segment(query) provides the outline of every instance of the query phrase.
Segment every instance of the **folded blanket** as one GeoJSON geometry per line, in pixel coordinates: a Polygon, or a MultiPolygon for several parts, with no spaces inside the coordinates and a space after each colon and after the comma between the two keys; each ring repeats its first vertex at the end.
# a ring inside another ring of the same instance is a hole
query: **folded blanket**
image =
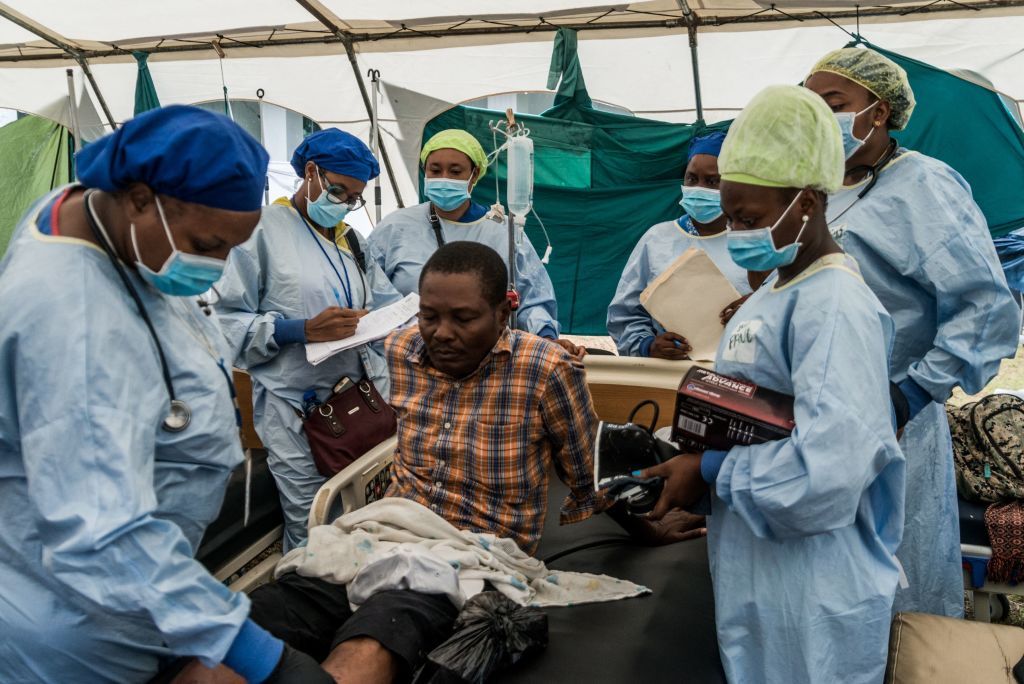
{"type": "Polygon", "coordinates": [[[1017,501],[1012,502],[993,504],[986,509],[985,520],[992,551],[992,555],[987,568],[987,581],[1016,584],[1024,579],[1024,503],[1017,501]]]}
{"type": "MultiPolygon", "coordinates": [[[[419,503],[400,498],[384,498],[343,516],[330,525],[317,526],[310,531],[307,544],[288,553],[279,563],[275,572],[276,578],[292,570],[303,576],[320,578],[334,583],[348,585],[366,565],[379,562],[383,555],[408,552],[416,556],[426,551],[456,569],[461,592],[466,599],[482,590],[484,581],[518,604],[542,607],[618,600],[650,593],[649,588],[603,575],[548,570],[544,563],[520,550],[511,539],[458,529],[419,503]]],[[[441,589],[435,593],[450,593],[441,589]]]]}

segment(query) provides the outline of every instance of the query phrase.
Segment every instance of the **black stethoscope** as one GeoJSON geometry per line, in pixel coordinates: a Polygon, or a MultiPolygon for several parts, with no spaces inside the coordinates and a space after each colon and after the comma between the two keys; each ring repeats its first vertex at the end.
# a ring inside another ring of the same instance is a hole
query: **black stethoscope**
{"type": "Polygon", "coordinates": [[[829,225],[833,224],[841,218],[855,205],[869,193],[875,186],[878,180],[879,175],[884,168],[890,161],[897,156],[898,148],[898,143],[895,139],[891,139],[890,142],[882,156],[873,165],[861,165],[853,168],[849,172],[860,171],[865,171],[868,175],[868,181],[862,190],[856,195],[855,199],[834,218],[829,221],[829,225]]]}
{"type": "MultiPolygon", "coordinates": [[[[113,265],[126,289],[132,298],[145,324],[156,347],[164,383],[170,398],[169,410],[161,425],[165,431],[174,433],[183,431],[191,422],[192,413],[189,405],[176,397],[169,367],[163,349],[152,322],[136,289],[131,282],[112,246],[106,231],[95,214],[91,201],[94,190],[85,191],[84,201],[86,218],[94,235],[113,265]]],[[[209,316],[209,305],[200,300],[200,306],[204,307],[204,311],[209,316]]],[[[234,388],[229,379],[232,396],[234,396],[234,388]]]]}

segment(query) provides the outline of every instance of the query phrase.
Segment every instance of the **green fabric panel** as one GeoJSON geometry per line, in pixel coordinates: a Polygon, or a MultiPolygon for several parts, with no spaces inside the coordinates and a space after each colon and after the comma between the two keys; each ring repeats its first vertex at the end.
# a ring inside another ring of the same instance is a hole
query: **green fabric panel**
{"type": "Polygon", "coordinates": [[[1024,137],[1024,133],[996,92],[926,64],[869,44],[867,45],[898,63],[906,70],[917,101],[917,105],[905,130],[892,134],[906,147],[940,159],[958,171],[970,184],[976,201],[984,212],[993,236],[998,237],[1024,225],[1024,137]]]}
{"type": "Polygon", "coordinates": [[[0,186],[0,256],[2,256],[20,219],[36,200],[52,189],[69,182],[70,146],[70,136],[67,129],[48,119],[34,116],[26,116],[0,128],[0,176],[4,181],[0,186]]]}
{"type": "MultiPolygon", "coordinates": [[[[606,334],[606,312],[627,259],[639,238],[655,223],[680,217],[680,186],[690,139],[711,130],[725,130],[725,125],[706,126],[670,124],[594,110],[571,101],[557,105],[541,116],[517,115],[517,120],[529,129],[535,145],[535,207],[551,237],[553,250],[548,267],[557,295],[560,322],[564,331],[580,334],[606,334]]],[[[461,128],[473,134],[488,152],[494,149],[494,140],[487,123],[503,119],[504,113],[458,106],[439,115],[425,126],[423,140],[446,128],[461,128]]],[[[504,199],[505,164],[503,155],[494,177],[489,172],[474,190],[473,199],[488,206],[495,202],[495,175],[504,199]]],[[[541,256],[547,243],[535,215],[527,220],[527,234],[541,256]]]]}
{"type": "Polygon", "coordinates": [[[138,64],[138,68],[135,92],[134,116],[161,106],[151,74],[147,64],[149,55],[148,53],[136,51],[132,53],[138,64]]]}
{"type": "Polygon", "coordinates": [[[577,31],[565,28],[559,28],[555,37],[549,71],[547,87],[551,91],[557,87],[555,101],[556,105],[566,102],[571,102],[583,107],[592,107],[592,102],[587,91],[577,52],[577,31]]]}

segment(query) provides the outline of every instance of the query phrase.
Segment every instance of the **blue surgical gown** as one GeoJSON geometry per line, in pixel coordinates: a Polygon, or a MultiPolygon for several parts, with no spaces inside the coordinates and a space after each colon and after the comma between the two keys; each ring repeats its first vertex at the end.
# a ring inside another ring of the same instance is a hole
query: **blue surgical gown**
{"type": "Polygon", "coordinates": [[[221,662],[250,609],[247,597],[230,591],[193,558],[206,525],[218,515],[229,474],[243,459],[228,382],[217,362],[230,359],[215,318],[203,316],[194,299],[163,296],[126,268],[161,340],[177,396],[191,406],[191,422],[183,432],[169,433],[160,427],[170,405],[155,346],[133,302],[105,253],[89,242],[41,233],[35,218],[56,194],[36,206],[23,220],[0,269],[0,507],[0,680],[7,682],[142,682],[155,674],[162,658],[191,655],[221,662]]]}
{"type": "Polygon", "coordinates": [[[887,350],[893,323],[844,254],[835,254],[818,261],[794,281],[777,289],[774,277],[752,295],[728,324],[716,357],[715,371],[794,397],[795,428],[789,438],[754,445],[733,447],[725,456],[712,488],[712,513],[708,518],[708,539],[720,652],[729,682],[736,684],[752,682],[879,684],[885,670],[891,607],[900,572],[894,554],[902,536],[905,463],[895,437],[888,387],[887,350]]]}
{"type": "MultiPolygon", "coordinates": [[[[653,338],[666,331],[640,303],[640,293],[689,248],[703,249],[742,296],[750,292],[746,271],[733,262],[727,251],[725,231],[709,238],[689,233],[684,227],[690,223],[688,216],[681,219],[656,224],[643,235],[631,254],[621,277],[614,297],[609,305],[606,328],[623,356],[645,356],[653,338]]],[[[687,331],[670,331],[685,336],[687,331]]]]}
{"type": "Polygon", "coordinates": [[[268,462],[279,491],[286,524],[284,544],[286,551],[306,540],[309,511],[316,493],[325,480],[316,469],[297,411],[302,409],[303,394],[310,389],[324,402],[342,376],[357,381],[368,376],[385,399],[389,393],[389,377],[380,342],[341,352],[314,367],[306,359],[305,345],[299,342],[281,344],[275,337],[275,320],[282,319],[299,321],[315,317],[328,307],[377,308],[401,299],[374,261],[366,256],[367,273],[361,275],[355,260],[345,248],[340,251],[318,233],[311,233],[296,210],[285,200],[264,208],[261,220],[249,241],[232,251],[225,273],[217,287],[222,299],[217,306],[236,366],[249,372],[253,380],[254,427],[268,452],[268,462]],[[352,302],[347,300],[346,285],[351,289],[352,302]]]}
{"type": "Polygon", "coordinates": [[[902,150],[880,173],[876,185],[863,199],[854,201],[867,181],[843,189],[828,199],[832,230],[842,248],[857,260],[865,280],[893,318],[897,332],[890,364],[891,379],[897,383],[909,377],[933,399],[906,427],[901,442],[908,463],[906,532],[898,555],[906,571],[910,587],[898,591],[894,609],[958,617],[963,613],[963,584],[959,544],[959,524],[952,448],[944,403],[958,384],[968,393],[978,393],[998,371],[1001,359],[1014,356],[1018,343],[1019,311],[1007,286],[985,220],[965,180],[945,163],[918,153],[902,150]]]}
{"type": "MultiPolygon", "coordinates": [[[[377,262],[400,293],[418,292],[419,278],[423,266],[438,246],[429,218],[430,202],[397,210],[384,218],[372,232],[368,240],[368,252],[377,262]]],[[[530,240],[524,237],[516,252],[517,286],[520,297],[517,328],[551,339],[558,336],[557,308],[553,286],[549,276],[530,240]]],[[[476,220],[464,223],[439,219],[445,242],[462,241],[474,241],[495,249],[508,266],[508,234],[505,222],[497,222],[487,215],[476,220]]]]}

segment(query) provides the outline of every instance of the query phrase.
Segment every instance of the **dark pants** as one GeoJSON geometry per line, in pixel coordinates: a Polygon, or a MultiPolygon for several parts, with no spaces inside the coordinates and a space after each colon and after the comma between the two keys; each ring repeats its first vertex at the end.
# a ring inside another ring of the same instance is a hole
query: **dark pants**
{"type": "Polygon", "coordinates": [[[359,637],[374,638],[403,662],[406,676],[411,676],[424,659],[427,653],[449,636],[458,611],[446,596],[425,594],[408,591],[389,591],[375,594],[354,612],[350,609],[345,587],[322,580],[289,573],[278,580],[256,589],[251,596],[252,605],[250,617],[257,623],[288,644],[321,662],[342,642],[359,637]]]}

